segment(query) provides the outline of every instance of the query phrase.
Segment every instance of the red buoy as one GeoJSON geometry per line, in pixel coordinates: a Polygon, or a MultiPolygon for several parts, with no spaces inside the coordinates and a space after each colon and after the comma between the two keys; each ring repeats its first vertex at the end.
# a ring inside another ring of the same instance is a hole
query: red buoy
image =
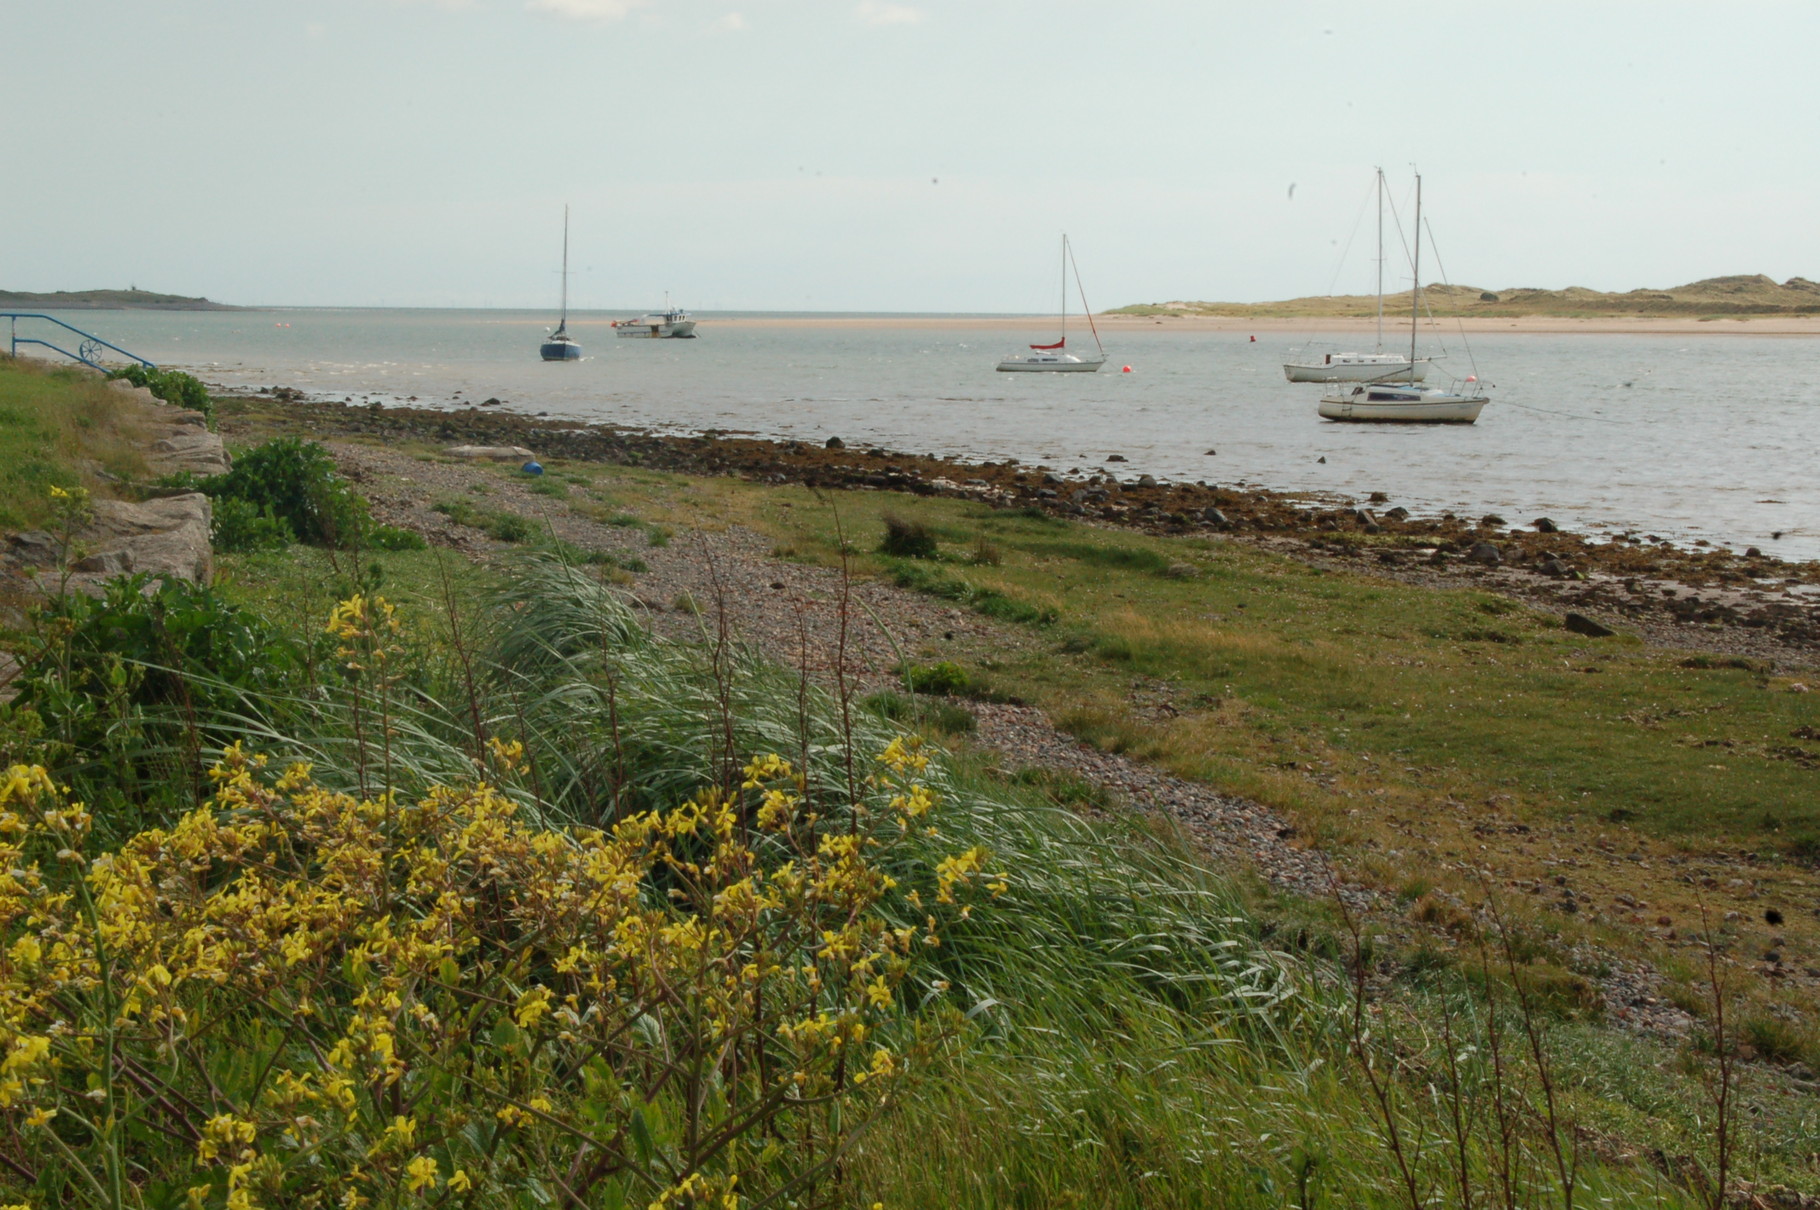
{"type": "Polygon", "coordinates": [[[1132,373],[1132,367],[1128,364],[1122,367],[1122,373],[1132,373]]]}
{"type": "Polygon", "coordinates": [[[1255,335],[1251,335],[1249,339],[1249,343],[1255,343],[1256,339],[1255,335]]]}

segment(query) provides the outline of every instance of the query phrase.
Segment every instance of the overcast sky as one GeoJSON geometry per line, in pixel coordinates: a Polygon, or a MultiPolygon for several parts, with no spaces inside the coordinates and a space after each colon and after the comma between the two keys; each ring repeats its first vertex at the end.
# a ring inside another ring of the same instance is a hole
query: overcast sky
{"type": "Polygon", "coordinates": [[[1725,273],[1820,277],[1820,164],[1812,54],[1820,42],[1820,3],[1782,3],[1217,3],[1194,0],[63,0],[5,7],[5,169],[0,181],[0,288],[40,290],[136,286],[248,304],[546,306],[556,300],[562,206],[572,204],[572,298],[578,307],[654,306],[666,290],[694,309],[1026,311],[1053,307],[1058,234],[1069,232],[1094,307],[1183,298],[1257,300],[1368,287],[1370,222],[1357,226],[1378,163],[1405,200],[1414,163],[1449,279],[1479,286],[1658,287],[1725,273]]]}

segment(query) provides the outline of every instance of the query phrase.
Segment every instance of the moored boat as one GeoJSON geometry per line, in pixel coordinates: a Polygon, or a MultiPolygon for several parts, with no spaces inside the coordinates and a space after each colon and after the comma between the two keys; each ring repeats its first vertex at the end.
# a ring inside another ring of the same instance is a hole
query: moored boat
{"type": "MultiPolygon", "coordinates": [[[[1375,381],[1354,387],[1350,392],[1339,392],[1321,397],[1317,413],[1324,419],[1346,422],[1473,424],[1490,397],[1480,394],[1476,373],[1464,379],[1465,391],[1424,388],[1411,383],[1375,381]]],[[[1412,288],[1409,355],[1404,364],[1412,368],[1417,364],[1416,344],[1420,313],[1421,195],[1421,176],[1415,176],[1415,228],[1412,261],[1412,288]]]]}
{"type": "Polygon", "coordinates": [[[666,303],[665,310],[630,319],[615,321],[613,325],[616,335],[621,338],[694,338],[696,322],[683,309],[671,307],[666,303]]]}
{"type": "Polygon", "coordinates": [[[1362,353],[1328,353],[1318,362],[1286,362],[1283,367],[1287,381],[1298,383],[1388,382],[1425,381],[1431,358],[1418,358],[1413,363],[1404,355],[1384,352],[1362,353]]]}
{"type": "Polygon", "coordinates": [[[1357,422],[1471,424],[1475,422],[1481,410],[1490,401],[1488,396],[1463,394],[1441,389],[1398,384],[1364,384],[1350,390],[1322,396],[1317,411],[1323,419],[1357,422]]]}
{"type": "Polygon", "coordinates": [[[1062,285],[1060,320],[1061,332],[1057,342],[1050,344],[1033,344],[1029,346],[1030,352],[1005,358],[996,367],[999,372],[1096,372],[1106,361],[1106,355],[1098,337],[1091,311],[1087,305],[1067,236],[1062,236],[1062,285]],[[1098,358],[1082,357],[1065,351],[1068,280],[1071,266],[1074,271],[1075,283],[1081,294],[1083,306],[1099,352],[1098,358]]]}
{"type": "Polygon", "coordinates": [[[562,290],[561,313],[558,325],[540,346],[540,357],[546,361],[580,360],[582,354],[581,347],[566,331],[567,276],[568,228],[569,209],[565,204],[562,273],[562,290]]]}
{"type": "Polygon", "coordinates": [[[1287,381],[1298,383],[1383,382],[1420,382],[1425,380],[1431,358],[1415,358],[1413,350],[1408,357],[1383,350],[1383,307],[1384,299],[1383,204],[1385,188],[1384,174],[1381,168],[1376,171],[1377,235],[1376,343],[1374,353],[1342,352],[1325,354],[1320,361],[1293,361],[1282,365],[1287,381]]]}

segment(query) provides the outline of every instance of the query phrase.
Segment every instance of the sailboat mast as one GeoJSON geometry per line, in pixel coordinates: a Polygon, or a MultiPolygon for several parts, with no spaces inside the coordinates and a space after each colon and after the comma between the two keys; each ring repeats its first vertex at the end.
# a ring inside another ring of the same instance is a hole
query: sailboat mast
{"type": "Polygon", "coordinates": [[[1383,348],[1383,273],[1384,263],[1382,214],[1385,183],[1383,171],[1380,166],[1377,170],[1377,303],[1376,326],[1376,347],[1380,352],[1383,348]]]}
{"type": "Polygon", "coordinates": [[[1061,306],[1060,311],[1061,337],[1064,344],[1066,333],[1066,308],[1068,273],[1068,241],[1065,232],[1062,237],[1061,276],[1060,282],[1061,288],[1061,306]]]}
{"type": "Polygon", "coordinates": [[[1419,274],[1421,231],[1421,177],[1419,173],[1415,176],[1416,193],[1415,202],[1415,233],[1412,287],[1412,308],[1410,348],[1411,381],[1414,381],[1417,329],[1419,322],[1419,274]]]}
{"type": "Polygon", "coordinates": [[[569,217],[569,206],[565,203],[562,275],[561,321],[560,326],[566,329],[567,288],[567,261],[569,217]]]}

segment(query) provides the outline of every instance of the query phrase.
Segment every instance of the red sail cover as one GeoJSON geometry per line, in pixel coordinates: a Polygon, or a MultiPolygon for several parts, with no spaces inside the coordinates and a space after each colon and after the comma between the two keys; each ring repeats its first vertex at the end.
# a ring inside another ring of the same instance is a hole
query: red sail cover
{"type": "Polygon", "coordinates": [[[1051,350],[1063,348],[1066,342],[1065,338],[1053,344],[1033,344],[1028,347],[1034,350],[1051,350]]]}

